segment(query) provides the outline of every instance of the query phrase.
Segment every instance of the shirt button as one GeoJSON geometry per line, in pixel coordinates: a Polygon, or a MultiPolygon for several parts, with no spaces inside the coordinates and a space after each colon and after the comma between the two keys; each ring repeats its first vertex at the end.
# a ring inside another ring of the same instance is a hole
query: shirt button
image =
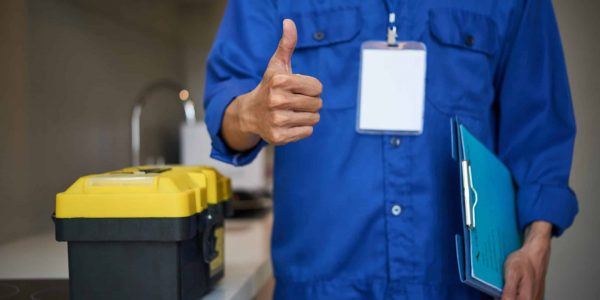
{"type": "Polygon", "coordinates": [[[325,36],[324,32],[320,31],[318,31],[313,34],[313,38],[317,41],[322,41],[325,37],[325,36]]]}
{"type": "Polygon", "coordinates": [[[391,211],[394,216],[399,216],[401,213],[402,209],[400,205],[396,204],[392,206],[392,210],[391,211]]]}
{"type": "Polygon", "coordinates": [[[465,38],[465,44],[470,47],[474,45],[475,40],[473,36],[471,35],[467,35],[465,38]]]}
{"type": "Polygon", "coordinates": [[[394,137],[390,139],[390,144],[395,148],[399,147],[401,142],[399,137],[394,137]]]}

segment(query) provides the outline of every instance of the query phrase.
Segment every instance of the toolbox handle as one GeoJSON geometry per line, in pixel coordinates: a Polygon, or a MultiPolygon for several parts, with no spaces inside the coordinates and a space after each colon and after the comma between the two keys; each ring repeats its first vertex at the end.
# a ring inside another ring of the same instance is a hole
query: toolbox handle
{"type": "Polygon", "coordinates": [[[201,234],[202,238],[202,247],[204,254],[204,259],[206,263],[210,263],[213,260],[218,256],[216,249],[216,239],[215,235],[216,223],[216,218],[209,209],[205,218],[204,217],[205,224],[204,229],[204,234],[201,234]]]}

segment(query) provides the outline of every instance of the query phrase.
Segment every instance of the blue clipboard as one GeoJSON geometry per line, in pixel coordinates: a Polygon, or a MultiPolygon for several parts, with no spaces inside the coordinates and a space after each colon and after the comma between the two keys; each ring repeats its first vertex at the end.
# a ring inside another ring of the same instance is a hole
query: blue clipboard
{"type": "Polygon", "coordinates": [[[523,239],[517,223],[516,204],[516,191],[510,171],[499,159],[471,134],[459,120],[455,118],[452,123],[453,158],[459,163],[461,190],[461,202],[463,221],[463,233],[456,235],[456,246],[459,274],[461,281],[485,293],[495,297],[501,296],[504,283],[503,268],[506,258],[513,252],[521,247],[523,239]]]}

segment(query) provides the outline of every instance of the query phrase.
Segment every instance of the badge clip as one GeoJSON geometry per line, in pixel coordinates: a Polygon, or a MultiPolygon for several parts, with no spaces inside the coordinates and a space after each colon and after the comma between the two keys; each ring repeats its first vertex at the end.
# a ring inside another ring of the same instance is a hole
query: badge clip
{"type": "Polygon", "coordinates": [[[397,46],[397,33],[396,22],[395,13],[390,13],[389,16],[389,22],[387,34],[387,42],[388,46],[393,47],[397,46]]]}

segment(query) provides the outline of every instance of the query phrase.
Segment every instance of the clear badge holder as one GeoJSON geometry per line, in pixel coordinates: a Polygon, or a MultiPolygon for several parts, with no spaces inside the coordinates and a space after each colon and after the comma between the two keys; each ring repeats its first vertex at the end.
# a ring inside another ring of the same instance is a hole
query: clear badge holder
{"type": "Polygon", "coordinates": [[[362,44],[360,65],[356,128],[357,132],[367,134],[390,134],[417,135],[422,133],[425,101],[426,63],[426,48],[423,43],[414,41],[397,42],[388,35],[388,41],[369,41],[362,44]]]}

